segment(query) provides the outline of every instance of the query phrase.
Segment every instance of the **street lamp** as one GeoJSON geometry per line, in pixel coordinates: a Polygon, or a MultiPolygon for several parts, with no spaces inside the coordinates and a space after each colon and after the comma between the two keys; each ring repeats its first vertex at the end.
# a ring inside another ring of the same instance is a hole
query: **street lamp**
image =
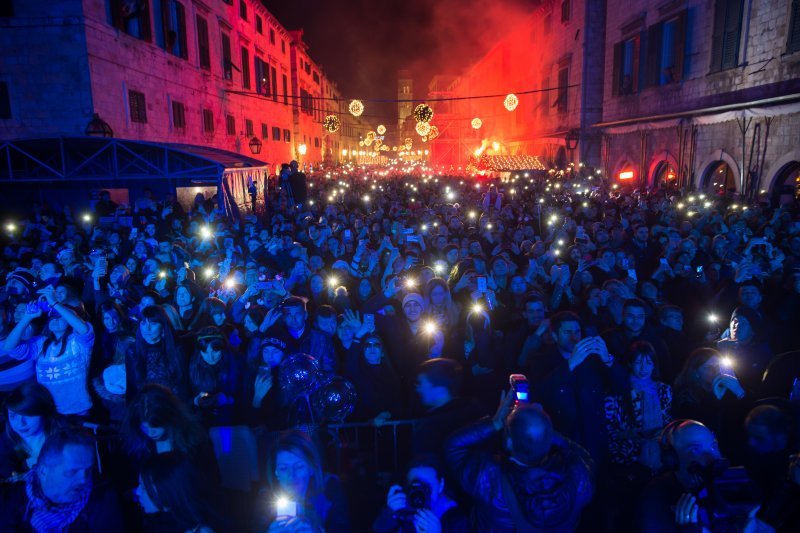
{"type": "Polygon", "coordinates": [[[85,131],[86,136],[109,138],[113,137],[113,131],[107,122],[100,118],[99,113],[94,113],[92,118],[88,124],[85,131]]]}
{"type": "Polygon", "coordinates": [[[252,154],[257,155],[259,154],[262,148],[263,144],[255,135],[249,141],[248,145],[252,154]]]}
{"type": "Polygon", "coordinates": [[[565,137],[566,144],[567,150],[573,151],[576,149],[580,139],[579,130],[575,129],[571,129],[565,137]]]}

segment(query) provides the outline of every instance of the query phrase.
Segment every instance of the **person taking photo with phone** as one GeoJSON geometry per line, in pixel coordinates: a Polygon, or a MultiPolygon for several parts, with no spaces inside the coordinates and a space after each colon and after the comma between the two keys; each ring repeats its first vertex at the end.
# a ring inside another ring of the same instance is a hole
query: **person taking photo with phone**
{"type": "Polygon", "coordinates": [[[507,393],[501,397],[500,405],[492,418],[485,418],[456,432],[446,441],[445,454],[450,468],[457,473],[462,488],[473,498],[475,530],[480,532],[551,531],[572,531],[577,527],[582,511],[591,499],[594,491],[592,459],[582,447],[558,433],[546,411],[539,405],[521,404],[515,408],[515,394],[507,393]],[[490,455],[485,446],[502,431],[503,455],[490,455]]]}

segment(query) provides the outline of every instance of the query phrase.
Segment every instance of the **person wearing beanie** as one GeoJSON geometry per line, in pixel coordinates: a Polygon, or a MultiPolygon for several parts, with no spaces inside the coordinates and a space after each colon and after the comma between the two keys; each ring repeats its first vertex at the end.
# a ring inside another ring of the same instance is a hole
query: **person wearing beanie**
{"type": "Polygon", "coordinates": [[[402,298],[398,307],[396,298],[401,289],[399,278],[395,278],[389,282],[385,290],[369,299],[362,308],[362,313],[375,314],[375,326],[382,339],[391,363],[409,389],[415,381],[418,365],[429,358],[432,349],[441,334],[439,328],[432,325],[426,328],[422,319],[425,309],[425,302],[421,294],[414,292],[408,292],[402,298]],[[401,312],[390,314],[387,310],[389,306],[395,308],[400,307],[401,312]]]}
{"type": "Polygon", "coordinates": [[[25,269],[19,268],[13,271],[6,276],[6,284],[5,288],[8,295],[19,297],[21,301],[30,297],[37,287],[37,283],[34,275],[25,269]]]}
{"type": "Polygon", "coordinates": [[[717,349],[729,359],[732,369],[747,390],[754,391],[760,389],[763,374],[774,355],[772,348],[763,335],[763,324],[758,314],[754,309],[744,306],[739,306],[733,312],[730,319],[729,327],[717,342],[717,349]]]}

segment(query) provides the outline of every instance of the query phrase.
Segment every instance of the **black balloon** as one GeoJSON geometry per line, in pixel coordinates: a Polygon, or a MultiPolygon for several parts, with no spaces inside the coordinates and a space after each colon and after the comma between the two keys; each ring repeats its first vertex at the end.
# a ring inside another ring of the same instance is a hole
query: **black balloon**
{"type": "Polygon", "coordinates": [[[301,353],[297,353],[290,356],[280,363],[278,378],[282,389],[289,398],[293,398],[300,395],[306,395],[310,394],[318,387],[320,378],[320,369],[318,361],[313,356],[301,353]]]}
{"type": "Polygon", "coordinates": [[[341,422],[353,411],[357,397],[356,389],[353,385],[342,377],[336,376],[328,380],[319,387],[314,393],[312,397],[312,403],[316,416],[323,420],[330,422],[341,422]]]}

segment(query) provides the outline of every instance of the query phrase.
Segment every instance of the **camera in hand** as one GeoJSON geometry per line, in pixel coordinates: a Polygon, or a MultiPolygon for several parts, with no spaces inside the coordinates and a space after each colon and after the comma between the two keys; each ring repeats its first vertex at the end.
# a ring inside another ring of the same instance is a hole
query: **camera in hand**
{"type": "Polygon", "coordinates": [[[724,459],[718,459],[708,466],[703,466],[695,464],[689,466],[689,472],[700,476],[704,481],[703,488],[698,495],[698,500],[701,510],[700,523],[714,531],[724,529],[726,525],[731,527],[747,518],[754,508],[760,504],[763,496],[759,488],[749,477],[744,467],[730,467],[728,461],[724,459]]]}
{"type": "Polygon", "coordinates": [[[417,510],[430,508],[431,488],[425,483],[418,481],[413,481],[403,489],[406,496],[406,507],[395,512],[395,518],[401,522],[412,523],[417,510]]]}

